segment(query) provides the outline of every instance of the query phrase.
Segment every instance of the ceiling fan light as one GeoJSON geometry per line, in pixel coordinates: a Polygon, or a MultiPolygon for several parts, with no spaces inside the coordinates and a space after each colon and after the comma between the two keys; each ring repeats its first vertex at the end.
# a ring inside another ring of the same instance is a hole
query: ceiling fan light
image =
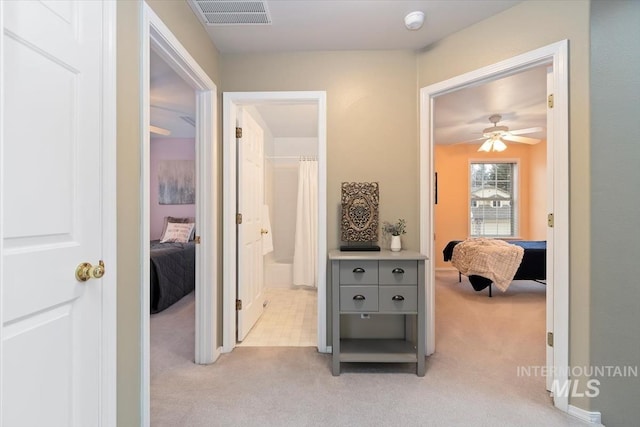
{"type": "Polygon", "coordinates": [[[507,147],[502,140],[498,138],[499,139],[495,139],[493,143],[493,151],[500,152],[504,151],[507,147]]]}
{"type": "Polygon", "coordinates": [[[493,144],[493,140],[492,139],[488,139],[483,143],[477,151],[480,152],[490,152],[493,144]]]}

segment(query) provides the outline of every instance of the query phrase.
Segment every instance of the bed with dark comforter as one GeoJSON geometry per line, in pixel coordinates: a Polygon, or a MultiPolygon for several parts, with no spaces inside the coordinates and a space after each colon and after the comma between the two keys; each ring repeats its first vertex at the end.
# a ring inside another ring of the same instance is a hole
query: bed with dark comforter
{"type": "MultiPolygon", "coordinates": [[[[513,280],[532,280],[540,282],[546,279],[546,241],[515,241],[507,241],[509,243],[520,246],[524,249],[524,253],[521,264],[515,274],[513,280]]],[[[491,297],[491,280],[482,276],[470,275],[469,280],[475,290],[480,291],[489,287],[491,297]]],[[[462,241],[456,240],[448,243],[443,251],[444,261],[450,261],[452,257],[454,247],[462,241]]]]}
{"type": "Polygon", "coordinates": [[[156,239],[150,244],[151,260],[150,266],[151,276],[150,290],[151,300],[151,313],[157,313],[167,308],[195,289],[195,242],[181,243],[170,242],[162,243],[156,239]]]}

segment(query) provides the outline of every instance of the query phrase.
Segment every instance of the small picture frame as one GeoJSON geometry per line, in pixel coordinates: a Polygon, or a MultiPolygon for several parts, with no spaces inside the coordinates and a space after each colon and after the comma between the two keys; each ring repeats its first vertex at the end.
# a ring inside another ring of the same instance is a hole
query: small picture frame
{"type": "Polygon", "coordinates": [[[434,174],[434,204],[438,205],[438,174],[436,171],[434,174]]]}

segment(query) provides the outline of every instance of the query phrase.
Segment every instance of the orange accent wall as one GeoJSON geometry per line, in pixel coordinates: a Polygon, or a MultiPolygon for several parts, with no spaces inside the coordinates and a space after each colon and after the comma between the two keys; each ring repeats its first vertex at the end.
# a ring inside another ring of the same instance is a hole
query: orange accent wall
{"type": "Polygon", "coordinates": [[[436,145],[434,152],[435,171],[438,175],[438,202],[434,209],[436,268],[451,268],[450,262],[444,262],[442,252],[447,243],[452,240],[463,240],[469,237],[469,226],[468,222],[469,212],[469,165],[471,161],[502,160],[516,161],[519,165],[519,237],[526,240],[544,240],[546,232],[546,141],[535,145],[509,144],[507,150],[500,153],[477,153],[478,145],[462,144],[447,146],[436,145]]]}
{"type": "Polygon", "coordinates": [[[529,220],[529,240],[546,240],[547,226],[547,199],[546,176],[547,171],[546,162],[546,152],[547,144],[545,140],[535,145],[529,147],[530,155],[530,183],[531,181],[530,190],[529,207],[530,211],[529,220]]]}

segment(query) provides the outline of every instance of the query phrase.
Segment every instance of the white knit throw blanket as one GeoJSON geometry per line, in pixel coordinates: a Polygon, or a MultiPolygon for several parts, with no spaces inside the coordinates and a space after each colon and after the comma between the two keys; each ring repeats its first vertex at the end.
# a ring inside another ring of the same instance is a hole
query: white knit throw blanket
{"type": "Polygon", "coordinates": [[[492,280],[501,291],[505,292],[511,282],[522,260],[524,253],[524,249],[519,246],[508,243],[502,240],[482,238],[471,238],[457,244],[454,248],[452,258],[452,265],[458,269],[461,273],[467,276],[472,275],[478,275],[492,280]]]}

